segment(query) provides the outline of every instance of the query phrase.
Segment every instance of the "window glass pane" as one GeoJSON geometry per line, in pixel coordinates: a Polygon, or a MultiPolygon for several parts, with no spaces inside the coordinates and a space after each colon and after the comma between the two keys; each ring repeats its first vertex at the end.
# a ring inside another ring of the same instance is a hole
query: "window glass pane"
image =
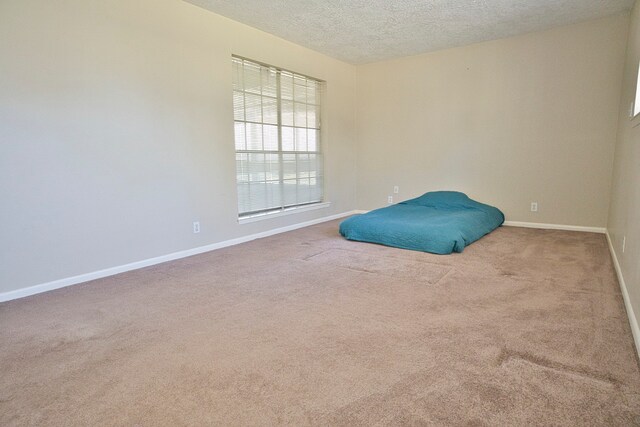
{"type": "Polygon", "coordinates": [[[233,89],[239,91],[243,90],[243,68],[242,61],[234,59],[232,63],[232,69],[233,89]]]}
{"type": "Polygon", "coordinates": [[[309,195],[310,199],[309,202],[314,202],[323,200],[323,190],[322,167],[322,156],[318,154],[309,154],[309,195]]]}
{"type": "Polygon", "coordinates": [[[288,180],[295,179],[297,174],[296,159],[296,154],[282,154],[283,164],[283,179],[288,180]]]}
{"type": "Polygon", "coordinates": [[[274,181],[279,183],[280,177],[280,154],[267,154],[265,158],[266,164],[266,181],[274,181]]]}
{"type": "Polygon", "coordinates": [[[244,109],[244,94],[241,92],[234,91],[233,95],[234,109],[234,120],[245,120],[244,109]]]}
{"type": "Polygon", "coordinates": [[[320,154],[312,154],[311,157],[316,160],[314,161],[317,177],[322,178],[323,174],[323,156],[320,154]]]}
{"type": "Polygon", "coordinates": [[[310,182],[310,186],[309,190],[310,194],[310,201],[316,202],[317,201],[321,201],[323,198],[323,183],[322,179],[318,178],[312,178],[308,181],[310,182]]]}
{"type": "Polygon", "coordinates": [[[281,205],[281,187],[279,182],[265,182],[265,197],[266,195],[265,207],[262,209],[270,209],[279,208],[281,205]]]}
{"type": "Polygon", "coordinates": [[[246,120],[254,122],[262,122],[262,98],[261,96],[249,93],[245,93],[245,102],[246,120]]]}
{"type": "Polygon", "coordinates": [[[245,183],[249,181],[247,166],[247,154],[243,153],[236,153],[236,160],[237,182],[240,183],[245,183]]]}
{"type": "Polygon", "coordinates": [[[316,98],[317,98],[317,83],[311,80],[307,80],[307,103],[310,104],[317,104],[316,98]]]}
{"type": "Polygon", "coordinates": [[[294,151],[295,149],[294,128],[290,127],[282,127],[282,151],[294,151]]]}
{"type": "Polygon", "coordinates": [[[294,126],[294,105],[292,101],[281,101],[281,114],[282,118],[281,118],[283,126],[294,126]]]}
{"type": "Polygon", "coordinates": [[[294,125],[298,127],[306,127],[307,125],[307,121],[306,104],[299,103],[295,103],[294,108],[295,112],[294,119],[294,125]]]}
{"type": "Polygon", "coordinates": [[[321,170],[322,166],[321,157],[321,155],[317,154],[313,153],[315,154],[309,154],[309,161],[310,169],[317,171],[321,170]]]}
{"type": "Polygon", "coordinates": [[[309,178],[310,163],[309,159],[309,155],[305,154],[299,154],[297,160],[297,177],[300,178],[309,178]]]}
{"type": "Polygon", "coordinates": [[[307,131],[308,151],[314,151],[312,152],[318,151],[318,143],[317,139],[318,135],[318,131],[314,129],[308,129],[307,131]]]}
{"type": "Polygon", "coordinates": [[[307,97],[306,78],[298,76],[294,76],[294,88],[293,86],[294,99],[296,102],[300,102],[304,103],[307,102],[307,97]]]}
{"type": "Polygon", "coordinates": [[[253,212],[263,210],[267,205],[267,191],[268,193],[267,183],[263,182],[253,182],[249,184],[249,195],[250,199],[248,204],[249,206],[249,212],[253,212]]]}
{"type": "Polygon", "coordinates": [[[262,68],[262,94],[272,97],[276,97],[277,93],[277,83],[276,70],[268,68],[262,68]]]}
{"type": "Polygon", "coordinates": [[[309,179],[303,178],[304,179],[299,179],[297,184],[298,186],[297,191],[297,195],[298,203],[309,203],[313,201],[310,183],[309,179]]]}
{"type": "Polygon", "coordinates": [[[280,80],[281,80],[281,98],[284,100],[293,100],[293,75],[289,73],[282,72],[280,80]]]}
{"type": "Polygon", "coordinates": [[[234,127],[235,125],[235,144],[236,150],[246,150],[245,131],[245,123],[243,122],[235,122],[234,127]]]}
{"type": "Polygon", "coordinates": [[[247,150],[263,150],[262,137],[262,125],[250,123],[247,123],[246,126],[247,138],[246,136],[247,142],[247,150]]]}
{"type": "Polygon", "coordinates": [[[248,153],[248,165],[249,181],[254,182],[261,181],[265,181],[266,177],[265,166],[265,155],[258,153],[248,153]]]}
{"type": "Polygon", "coordinates": [[[283,182],[282,191],[283,192],[284,206],[293,206],[297,204],[297,180],[293,179],[289,180],[285,179],[283,182]]]}
{"type": "Polygon", "coordinates": [[[277,124],[277,100],[274,98],[262,97],[262,106],[263,122],[271,124],[277,124]]]}
{"type": "Polygon", "coordinates": [[[278,151],[278,130],[277,126],[265,125],[263,127],[263,142],[265,151],[278,151]]]}
{"type": "Polygon", "coordinates": [[[243,67],[244,79],[244,89],[245,91],[257,94],[261,94],[261,76],[260,67],[257,65],[255,65],[245,62],[243,67]]]}
{"type": "Polygon", "coordinates": [[[312,105],[307,105],[306,115],[307,117],[307,127],[312,128],[317,128],[317,123],[316,106],[312,105]]]}
{"type": "Polygon", "coordinates": [[[298,151],[307,151],[308,147],[307,142],[307,129],[305,128],[295,128],[295,132],[296,146],[295,150],[298,151]]]}

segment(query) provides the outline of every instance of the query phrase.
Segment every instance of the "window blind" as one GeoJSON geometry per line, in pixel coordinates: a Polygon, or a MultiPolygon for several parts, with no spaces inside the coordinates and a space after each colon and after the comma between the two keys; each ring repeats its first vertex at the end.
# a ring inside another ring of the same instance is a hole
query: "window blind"
{"type": "Polygon", "coordinates": [[[233,94],[238,205],[239,217],[246,217],[284,210],[323,201],[323,162],[320,140],[320,115],[322,82],[306,76],[234,56],[232,60],[233,70],[233,94]]]}

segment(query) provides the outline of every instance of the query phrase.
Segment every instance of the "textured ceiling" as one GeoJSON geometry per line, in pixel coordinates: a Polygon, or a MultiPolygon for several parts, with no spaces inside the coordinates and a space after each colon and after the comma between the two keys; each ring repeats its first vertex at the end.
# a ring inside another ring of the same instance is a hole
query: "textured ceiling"
{"type": "Polygon", "coordinates": [[[635,0],[185,0],[219,14],[344,61],[352,63],[365,63],[411,55],[531,32],[605,16],[629,10],[635,0]]]}

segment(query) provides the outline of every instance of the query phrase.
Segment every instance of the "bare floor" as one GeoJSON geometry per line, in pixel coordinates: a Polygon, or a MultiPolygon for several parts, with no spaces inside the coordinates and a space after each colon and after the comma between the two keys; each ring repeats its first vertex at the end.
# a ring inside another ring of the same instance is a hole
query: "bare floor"
{"type": "Polygon", "coordinates": [[[640,425],[640,375],[624,306],[603,235],[502,227],[464,250],[463,254],[441,256],[346,241],[337,234],[338,222],[332,222],[15,301],[0,304],[0,425],[308,425],[640,425]]]}

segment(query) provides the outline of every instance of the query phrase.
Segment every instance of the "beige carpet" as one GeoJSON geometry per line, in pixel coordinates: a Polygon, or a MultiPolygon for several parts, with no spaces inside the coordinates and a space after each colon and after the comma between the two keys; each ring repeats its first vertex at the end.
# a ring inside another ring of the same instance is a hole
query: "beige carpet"
{"type": "Polygon", "coordinates": [[[465,249],[463,254],[440,256],[345,241],[337,233],[338,222],[332,222],[0,305],[0,425],[309,425],[640,425],[640,375],[623,303],[603,234],[502,228],[465,249]]]}

